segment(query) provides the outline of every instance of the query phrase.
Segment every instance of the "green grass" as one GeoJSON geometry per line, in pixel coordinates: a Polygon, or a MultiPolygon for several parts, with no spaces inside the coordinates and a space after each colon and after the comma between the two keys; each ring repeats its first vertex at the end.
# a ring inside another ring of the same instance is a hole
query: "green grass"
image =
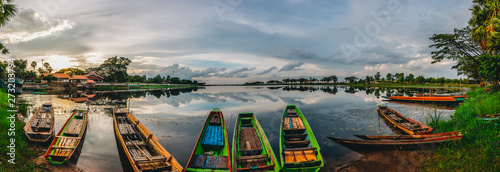
{"type": "Polygon", "coordinates": [[[476,115],[480,115],[496,113],[500,113],[500,92],[492,93],[483,93],[481,88],[467,94],[471,97],[464,102],[461,106],[457,108],[455,113],[449,121],[440,121],[432,125],[436,133],[460,130],[464,137],[460,143],[449,143],[448,145],[438,148],[427,162],[422,166],[422,171],[500,171],[500,127],[498,124],[485,122],[474,117],[476,115]]]}
{"type": "Polygon", "coordinates": [[[0,135],[0,171],[4,170],[9,171],[31,171],[35,170],[36,164],[32,161],[36,156],[38,151],[34,148],[28,144],[28,140],[23,133],[24,122],[19,120],[16,117],[15,126],[15,136],[8,136],[11,122],[6,117],[11,114],[6,111],[10,109],[8,102],[8,97],[5,89],[0,89],[0,117],[1,115],[0,124],[0,128],[2,129],[0,135]],[[16,155],[15,160],[15,164],[7,163],[10,158],[7,154],[11,150],[6,147],[11,144],[10,139],[11,138],[15,139],[15,153],[16,155]]]}

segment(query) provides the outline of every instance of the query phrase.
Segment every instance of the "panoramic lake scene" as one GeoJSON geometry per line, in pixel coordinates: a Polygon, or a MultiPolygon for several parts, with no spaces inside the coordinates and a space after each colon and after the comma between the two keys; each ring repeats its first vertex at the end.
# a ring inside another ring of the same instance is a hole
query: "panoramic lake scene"
{"type": "Polygon", "coordinates": [[[500,1],[472,0],[417,1],[401,0],[370,1],[366,0],[305,1],[301,0],[253,1],[239,0],[187,1],[132,1],[128,0],[88,1],[52,0],[48,1],[0,0],[0,171],[111,172],[213,172],[250,171],[288,172],[437,171],[500,171],[500,36],[500,1]]]}

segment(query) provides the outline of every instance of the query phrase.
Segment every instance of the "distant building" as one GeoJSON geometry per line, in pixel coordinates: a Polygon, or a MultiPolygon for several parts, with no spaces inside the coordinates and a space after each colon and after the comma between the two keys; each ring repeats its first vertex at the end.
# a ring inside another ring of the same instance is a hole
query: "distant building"
{"type": "Polygon", "coordinates": [[[92,80],[96,82],[94,83],[103,83],[105,79],[105,78],[98,75],[94,73],[89,73],[84,75],[88,80],[92,80]]]}
{"type": "Polygon", "coordinates": [[[74,75],[69,79],[71,83],[84,84],[86,84],[88,80],[88,78],[83,75],[74,75]]]}
{"type": "Polygon", "coordinates": [[[41,77],[42,79],[42,83],[46,83],[48,81],[44,80],[43,81],[43,77],[51,75],[55,77],[56,79],[57,77],[56,82],[69,82],[71,77],[68,75],[64,73],[42,73],[41,77]],[[43,82],[44,81],[46,82],[43,82]]]}

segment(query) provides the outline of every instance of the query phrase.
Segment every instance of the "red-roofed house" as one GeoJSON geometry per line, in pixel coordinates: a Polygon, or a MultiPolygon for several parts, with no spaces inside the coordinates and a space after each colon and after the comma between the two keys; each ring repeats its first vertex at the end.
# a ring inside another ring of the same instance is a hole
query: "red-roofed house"
{"type": "Polygon", "coordinates": [[[84,75],[88,80],[92,80],[96,82],[97,83],[103,83],[105,78],[102,77],[94,73],[89,73],[84,75]]]}
{"type": "Polygon", "coordinates": [[[70,76],[64,73],[42,73],[41,78],[45,77],[46,76],[51,75],[55,77],[56,78],[57,78],[56,82],[69,82],[70,76]]]}
{"type": "Polygon", "coordinates": [[[89,80],[83,75],[74,75],[69,79],[71,83],[79,83],[84,84],[89,80]]]}

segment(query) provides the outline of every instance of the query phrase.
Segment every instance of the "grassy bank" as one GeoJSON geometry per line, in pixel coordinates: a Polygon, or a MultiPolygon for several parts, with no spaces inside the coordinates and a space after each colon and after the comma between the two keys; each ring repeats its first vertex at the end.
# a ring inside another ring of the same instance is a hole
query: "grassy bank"
{"type": "Polygon", "coordinates": [[[0,135],[0,169],[8,171],[33,171],[37,165],[32,161],[36,156],[38,151],[34,148],[28,144],[28,140],[23,134],[23,128],[26,123],[15,118],[15,122],[12,124],[15,124],[15,132],[12,132],[16,135],[9,136],[9,132],[8,132],[12,125],[10,121],[7,117],[9,117],[11,113],[6,111],[10,109],[8,102],[8,96],[5,89],[0,89],[0,117],[1,115],[0,124],[0,128],[2,129],[0,135]],[[10,153],[10,148],[6,147],[11,145],[10,139],[12,138],[15,139],[14,146],[15,144],[15,157],[14,164],[9,163],[8,160],[12,158],[6,153],[10,153]]]}
{"type": "Polygon", "coordinates": [[[428,161],[421,167],[425,171],[500,171],[500,126],[492,122],[488,122],[482,121],[474,117],[475,115],[494,114],[500,112],[500,92],[492,93],[483,93],[481,88],[467,94],[471,97],[464,102],[461,106],[457,108],[455,113],[449,121],[441,121],[434,125],[436,132],[461,131],[464,136],[461,142],[457,143],[451,143],[436,150],[428,161]]]}
{"type": "Polygon", "coordinates": [[[197,87],[197,85],[136,85],[128,87],[121,85],[122,86],[105,85],[96,86],[98,87],[96,88],[100,91],[119,90],[136,89],[165,89],[169,88],[171,89],[182,88],[197,87]]]}

